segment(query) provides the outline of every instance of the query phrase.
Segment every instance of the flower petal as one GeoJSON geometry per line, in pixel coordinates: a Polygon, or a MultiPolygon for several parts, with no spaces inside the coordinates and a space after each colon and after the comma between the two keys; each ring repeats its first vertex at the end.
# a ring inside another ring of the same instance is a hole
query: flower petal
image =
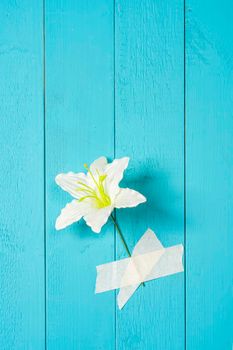
{"type": "Polygon", "coordinates": [[[107,160],[106,157],[103,156],[99,158],[94,161],[90,166],[90,170],[95,174],[96,173],[96,169],[100,174],[104,173],[104,170],[107,164],[107,160]]]}
{"type": "Polygon", "coordinates": [[[65,191],[72,195],[73,197],[78,199],[84,195],[82,193],[77,191],[77,189],[80,185],[77,183],[80,182],[87,183],[87,176],[83,173],[76,173],[70,172],[66,174],[63,174],[63,173],[56,176],[55,180],[58,185],[65,191]]]}
{"type": "Polygon", "coordinates": [[[86,222],[87,225],[90,226],[93,232],[98,233],[100,232],[102,227],[107,221],[113,209],[112,205],[107,207],[99,209],[97,208],[92,208],[92,210],[90,210],[88,214],[84,215],[84,217],[83,217],[86,222]]]}
{"type": "Polygon", "coordinates": [[[123,177],[124,170],[128,167],[129,157],[124,157],[120,159],[115,159],[112,163],[108,164],[105,169],[105,173],[107,174],[106,181],[106,188],[108,193],[112,199],[113,199],[119,190],[118,184],[119,184],[123,177]]]}
{"type": "Polygon", "coordinates": [[[115,203],[114,204],[115,208],[119,208],[134,207],[140,204],[141,203],[146,202],[146,198],[140,193],[134,190],[127,188],[121,188],[115,199],[115,203]]]}
{"type": "Polygon", "coordinates": [[[61,211],[61,213],[57,219],[56,222],[55,226],[57,230],[60,230],[70,225],[75,222],[79,221],[83,216],[83,215],[87,213],[88,208],[87,208],[86,204],[76,201],[78,200],[73,200],[64,207],[61,211]]]}
{"type": "Polygon", "coordinates": [[[107,158],[102,156],[94,161],[90,166],[90,173],[88,170],[87,174],[87,178],[89,182],[91,187],[95,190],[97,189],[97,185],[99,176],[100,175],[104,174],[104,171],[107,164],[107,158]],[[94,180],[93,178],[94,176],[94,180]]]}

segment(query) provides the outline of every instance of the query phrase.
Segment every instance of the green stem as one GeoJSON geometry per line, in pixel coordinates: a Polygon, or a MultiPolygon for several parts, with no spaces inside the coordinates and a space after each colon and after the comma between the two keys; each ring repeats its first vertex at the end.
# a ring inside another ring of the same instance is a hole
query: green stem
{"type": "MultiPolygon", "coordinates": [[[[130,257],[132,256],[125,240],[121,230],[116,220],[113,215],[114,214],[111,214],[111,218],[119,235],[120,238],[125,248],[127,253],[129,256],[130,257]]],[[[144,282],[140,283],[144,286],[145,286],[145,283],[144,282]]]]}
{"type": "Polygon", "coordinates": [[[111,218],[115,226],[117,231],[124,246],[128,255],[129,255],[130,258],[131,256],[131,254],[126,242],[120,228],[115,219],[113,215],[111,213],[111,218]]]}

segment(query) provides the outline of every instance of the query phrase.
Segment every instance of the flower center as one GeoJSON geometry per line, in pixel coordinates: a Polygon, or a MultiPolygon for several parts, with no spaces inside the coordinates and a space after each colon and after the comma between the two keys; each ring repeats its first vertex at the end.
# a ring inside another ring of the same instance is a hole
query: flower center
{"type": "Polygon", "coordinates": [[[96,187],[94,188],[82,182],[78,182],[79,186],[76,190],[84,195],[79,199],[80,202],[86,200],[86,199],[90,199],[94,202],[96,207],[100,209],[108,206],[111,204],[111,200],[107,193],[105,192],[104,183],[105,180],[107,176],[108,175],[104,174],[100,175],[97,169],[96,170],[98,176],[95,179],[95,177],[87,165],[88,164],[84,164],[84,166],[88,171],[96,187]]]}

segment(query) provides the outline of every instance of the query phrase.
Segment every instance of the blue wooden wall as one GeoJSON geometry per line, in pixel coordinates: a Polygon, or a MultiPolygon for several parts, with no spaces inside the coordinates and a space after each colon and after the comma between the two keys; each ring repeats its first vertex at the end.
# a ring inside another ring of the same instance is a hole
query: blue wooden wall
{"type": "Polygon", "coordinates": [[[2,0],[0,4],[0,147],[1,151],[0,214],[0,350],[231,350],[233,342],[233,184],[233,42],[232,1],[227,0],[102,0],[2,0]],[[185,246],[185,273],[147,283],[145,288],[140,288],[122,311],[117,310],[114,292],[94,295],[96,270],[94,266],[126,256],[110,222],[105,226],[100,235],[93,234],[82,222],[58,232],[54,228],[56,218],[69,197],[55,185],[54,178],[58,172],[80,171],[85,162],[89,163],[102,154],[110,159],[127,155],[131,160],[125,183],[145,194],[148,199],[147,204],[134,209],[118,211],[117,216],[131,249],[148,226],[154,230],[165,246],[181,243],[185,246]]]}

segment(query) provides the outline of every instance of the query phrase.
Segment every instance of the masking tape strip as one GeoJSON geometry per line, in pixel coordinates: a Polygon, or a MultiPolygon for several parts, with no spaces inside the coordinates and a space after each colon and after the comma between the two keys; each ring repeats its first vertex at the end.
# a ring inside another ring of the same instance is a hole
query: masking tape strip
{"type": "Polygon", "coordinates": [[[167,248],[164,248],[152,230],[148,229],[138,242],[135,247],[132,253],[132,257],[97,266],[97,273],[95,293],[99,293],[120,288],[117,300],[120,310],[123,307],[142,282],[144,282],[158,278],[163,277],[183,271],[182,257],[183,253],[183,247],[181,244],[167,248]]]}

